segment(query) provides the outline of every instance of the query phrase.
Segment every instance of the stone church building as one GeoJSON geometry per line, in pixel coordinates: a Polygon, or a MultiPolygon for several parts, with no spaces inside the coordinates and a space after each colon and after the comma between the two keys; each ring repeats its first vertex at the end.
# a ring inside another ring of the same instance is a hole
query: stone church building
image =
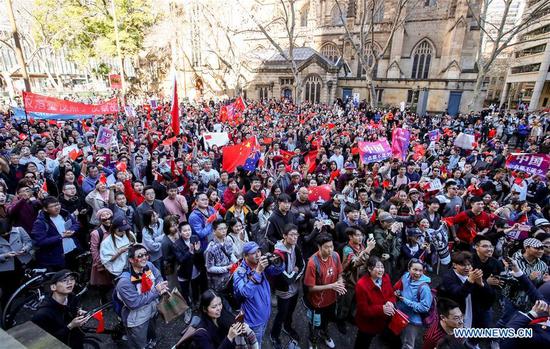
{"type": "MultiPolygon", "coordinates": [[[[374,45],[369,45],[379,51],[388,43],[388,48],[375,68],[374,84],[378,106],[394,106],[403,103],[422,113],[447,111],[451,114],[466,112],[471,99],[476,75],[475,57],[480,35],[479,28],[468,10],[467,0],[410,0],[405,10],[405,23],[396,30],[392,40],[387,43],[395,12],[397,0],[382,1],[374,16],[374,45]]],[[[363,69],[344,27],[344,23],[357,43],[361,20],[364,0],[340,0],[345,19],[345,24],[334,0],[308,0],[297,2],[296,25],[300,33],[296,41],[299,47],[294,50],[295,61],[299,71],[298,77],[302,82],[301,100],[330,103],[337,98],[368,99],[370,95],[363,69]]],[[[254,76],[245,89],[248,98],[279,98],[283,96],[296,98],[290,63],[276,52],[264,59],[254,72],[254,76]]],[[[273,48],[262,34],[248,38],[248,44],[257,51],[273,48]]],[[[279,44],[284,46],[285,37],[278,37],[279,44]]]]}

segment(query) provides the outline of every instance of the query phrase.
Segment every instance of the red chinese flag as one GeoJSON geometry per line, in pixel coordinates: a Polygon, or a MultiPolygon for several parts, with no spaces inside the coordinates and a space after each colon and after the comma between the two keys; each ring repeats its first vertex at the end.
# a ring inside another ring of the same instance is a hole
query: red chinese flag
{"type": "Polygon", "coordinates": [[[293,152],[288,151],[284,150],[280,150],[280,153],[283,159],[283,163],[288,164],[290,164],[289,163],[293,156],[295,156],[295,153],[293,152]]]}
{"type": "Polygon", "coordinates": [[[358,147],[352,147],[351,151],[352,155],[358,155],[360,152],[358,147]]]}
{"type": "Polygon", "coordinates": [[[225,146],[222,151],[223,153],[223,160],[222,164],[223,170],[231,173],[239,166],[244,165],[246,161],[250,156],[253,150],[256,146],[255,140],[251,138],[247,140],[243,143],[231,146],[225,146]]]}
{"type": "Polygon", "coordinates": [[[228,119],[227,107],[225,105],[221,107],[219,116],[219,120],[222,122],[226,122],[228,119]]]}
{"type": "Polygon", "coordinates": [[[334,170],[336,171],[332,171],[332,172],[329,179],[329,183],[330,183],[340,175],[340,171],[338,170],[334,170]]]}
{"type": "Polygon", "coordinates": [[[238,110],[240,111],[244,111],[246,109],[246,105],[243,99],[239,96],[235,101],[234,103],[234,107],[238,110]]]}
{"type": "Polygon", "coordinates": [[[332,186],[325,184],[323,185],[310,187],[309,190],[309,195],[308,197],[309,201],[316,201],[320,198],[325,201],[327,201],[331,199],[332,186]]]}
{"type": "Polygon", "coordinates": [[[99,311],[92,315],[92,317],[98,321],[98,324],[96,329],[96,333],[103,333],[105,328],[105,323],[102,310],[99,311]]]}
{"type": "Polygon", "coordinates": [[[147,292],[151,290],[153,286],[153,282],[145,273],[142,275],[141,282],[141,292],[142,294],[147,292]]]}
{"type": "Polygon", "coordinates": [[[169,146],[171,146],[175,141],[176,143],[177,138],[176,137],[172,137],[168,139],[167,139],[162,142],[162,145],[169,146]]]}
{"type": "Polygon", "coordinates": [[[107,184],[107,179],[104,173],[103,172],[100,176],[99,181],[104,184],[107,184]]]}
{"type": "Polygon", "coordinates": [[[390,181],[388,180],[384,180],[382,183],[383,188],[386,188],[390,186],[390,181]]]}
{"type": "Polygon", "coordinates": [[[308,173],[313,173],[315,169],[316,165],[316,159],[318,151],[316,150],[312,151],[309,151],[308,153],[304,155],[305,163],[307,164],[308,168],[308,173]]]}
{"type": "Polygon", "coordinates": [[[47,182],[45,179],[42,185],[42,190],[46,192],[48,192],[47,182]]]}
{"type": "Polygon", "coordinates": [[[210,216],[208,217],[207,222],[207,223],[211,223],[215,221],[217,217],[217,213],[216,212],[214,213],[210,216]]]}
{"type": "Polygon", "coordinates": [[[213,206],[214,210],[218,211],[222,208],[222,204],[219,202],[218,201],[214,207],[213,206]]]}
{"type": "Polygon", "coordinates": [[[127,166],[125,162],[118,162],[116,166],[117,171],[122,172],[126,171],[127,170],[127,166]]]}
{"type": "Polygon", "coordinates": [[[176,136],[180,134],[179,108],[178,98],[177,91],[177,81],[174,77],[173,96],[172,102],[171,113],[172,120],[171,124],[173,132],[176,136]]]}
{"type": "Polygon", "coordinates": [[[73,161],[77,159],[80,155],[83,155],[83,152],[80,150],[73,149],[69,154],[69,156],[73,161]]]}

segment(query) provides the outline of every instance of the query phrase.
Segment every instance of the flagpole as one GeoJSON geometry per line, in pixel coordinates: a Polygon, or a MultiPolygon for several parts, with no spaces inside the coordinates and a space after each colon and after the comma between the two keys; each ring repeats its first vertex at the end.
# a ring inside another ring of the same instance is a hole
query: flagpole
{"type": "Polygon", "coordinates": [[[23,109],[25,113],[25,118],[27,125],[27,132],[29,139],[31,142],[32,144],[32,136],[30,130],[30,125],[28,115],[26,108],[24,95],[22,92],[23,98],[23,109]]]}

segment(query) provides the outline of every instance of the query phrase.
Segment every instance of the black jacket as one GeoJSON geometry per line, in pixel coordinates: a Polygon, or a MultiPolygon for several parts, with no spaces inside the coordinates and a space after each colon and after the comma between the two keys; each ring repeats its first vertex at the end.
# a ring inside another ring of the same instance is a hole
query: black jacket
{"type": "Polygon", "coordinates": [[[193,343],[196,348],[207,349],[230,349],[235,348],[235,344],[227,339],[228,328],[226,327],[219,321],[220,327],[216,326],[212,321],[205,316],[203,316],[201,322],[192,338],[193,343]]]}
{"type": "Polygon", "coordinates": [[[291,223],[295,224],[296,220],[296,217],[294,213],[289,211],[286,215],[283,215],[279,209],[280,208],[276,208],[273,213],[269,218],[266,230],[267,231],[266,235],[269,240],[274,245],[275,243],[283,238],[283,232],[284,228],[287,224],[291,223]]]}
{"type": "Polygon", "coordinates": [[[471,294],[472,310],[473,321],[472,324],[473,327],[485,327],[490,324],[481,324],[477,322],[483,318],[481,315],[490,310],[493,304],[495,295],[495,291],[487,282],[483,282],[484,286],[482,287],[477,284],[472,284],[467,280],[463,284],[462,282],[453,270],[449,270],[444,276],[440,286],[438,295],[442,297],[448,298],[453,300],[459,304],[463,312],[465,311],[466,301],[467,296],[471,294]]]}
{"type": "Polygon", "coordinates": [[[67,305],[62,305],[56,301],[49,295],[40,306],[32,319],[33,322],[47,332],[74,349],[82,348],[83,346],[84,333],[78,328],[68,329],[67,325],[78,315],[78,300],[74,295],[69,295],[67,305]]]}
{"type": "Polygon", "coordinates": [[[203,252],[204,254],[204,250],[202,249],[193,253],[190,252],[189,248],[184,241],[180,238],[171,246],[172,252],[175,256],[178,264],[177,273],[178,277],[182,278],[186,280],[191,280],[193,268],[194,265],[199,270],[204,269],[205,262],[203,252]]]}

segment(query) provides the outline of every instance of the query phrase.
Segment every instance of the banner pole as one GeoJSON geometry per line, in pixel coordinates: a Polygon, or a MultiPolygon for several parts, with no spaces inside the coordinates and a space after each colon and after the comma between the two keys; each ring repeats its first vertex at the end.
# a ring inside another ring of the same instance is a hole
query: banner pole
{"type": "Polygon", "coordinates": [[[22,93],[23,105],[23,109],[25,113],[25,118],[27,125],[27,132],[29,139],[31,142],[32,144],[32,136],[30,130],[30,125],[27,111],[25,103],[24,93],[22,93]]]}

